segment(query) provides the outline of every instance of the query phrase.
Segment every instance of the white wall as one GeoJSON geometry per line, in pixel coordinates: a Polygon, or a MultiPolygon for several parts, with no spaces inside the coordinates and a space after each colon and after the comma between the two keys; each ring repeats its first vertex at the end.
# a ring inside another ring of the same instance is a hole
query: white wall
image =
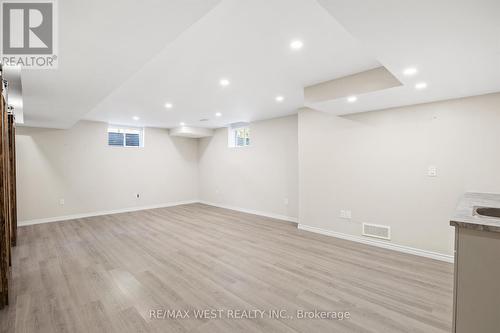
{"type": "Polygon", "coordinates": [[[305,109],[297,115],[251,123],[251,147],[227,148],[227,129],[216,129],[214,137],[197,140],[170,137],[166,130],[146,128],[144,149],[109,148],[106,143],[106,124],[82,121],[70,130],[18,128],[17,144],[19,220],[26,220],[103,211],[200,199],[214,204],[293,219],[298,216],[300,224],[348,235],[361,236],[361,222],[389,225],[392,229],[392,243],[451,255],[453,246],[453,231],[448,221],[460,196],[467,191],[500,192],[500,93],[482,96],[340,117],[305,109]],[[339,218],[340,209],[352,210],[352,221],[339,218]],[[431,164],[437,167],[438,177],[427,177],[427,169],[431,164]],[[65,206],[58,205],[61,198],[65,198],[65,206]],[[136,193],[142,194],[138,201],[135,197],[136,193]]]}
{"type": "Polygon", "coordinates": [[[18,214],[19,221],[122,209],[140,206],[159,205],[174,202],[198,199],[197,140],[170,137],[166,129],[145,128],[145,147],[139,148],[107,147],[107,124],[98,122],[81,121],[69,130],[18,127],[16,140],[17,166],[18,214]],[[65,204],[60,206],[59,199],[65,199],[65,204]],[[140,198],[136,199],[136,193],[140,193],[140,198]]]}
{"type": "Polygon", "coordinates": [[[298,200],[297,115],[252,123],[250,127],[251,145],[248,147],[228,148],[228,142],[227,129],[218,129],[213,137],[200,140],[199,145],[199,163],[200,199],[215,204],[259,212],[269,215],[276,215],[295,219],[298,215],[298,200]],[[288,205],[284,202],[288,198],[288,205]]]}
{"type": "Polygon", "coordinates": [[[453,243],[453,230],[448,221],[460,196],[467,191],[500,192],[500,93],[482,96],[340,117],[306,109],[299,111],[299,186],[300,190],[299,223],[310,226],[356,236],[361,236],[361,222],[373,223],[392,226],[392,243],[452,255],[453,243]],[[351,209],[352,221],[339,218],[340,209],[351,209]],[[427,169],[431,164],[437,167],[438,177],[427,177],[427,169]]]}

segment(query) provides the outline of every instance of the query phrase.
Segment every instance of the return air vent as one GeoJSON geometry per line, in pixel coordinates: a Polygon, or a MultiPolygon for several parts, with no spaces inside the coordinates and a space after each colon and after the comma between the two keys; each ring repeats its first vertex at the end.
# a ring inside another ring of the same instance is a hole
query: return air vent
{"type": "Polygon", "coordinates": [[[363,229],[362,234],[365,236],[379,238],[383,239],[390,240],[391,236],[391,234],[390,227],[388,226],[372,224],[363,223],[362,228],[363,226],[363,229]]]}

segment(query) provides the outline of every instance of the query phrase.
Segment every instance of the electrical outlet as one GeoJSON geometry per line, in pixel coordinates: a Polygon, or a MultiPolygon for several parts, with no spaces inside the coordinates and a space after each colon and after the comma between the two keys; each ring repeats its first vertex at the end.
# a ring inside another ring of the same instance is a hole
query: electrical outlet
{"type": "Polygon", "coordinates": [[[60,205],[64,205],[65,204],[65,200],[64,199],[60,199],[59,202],[60,205]]]}
{"type": "Polygon", "coordinates": [[[284,198],[284,205],[288,205],[289,203],[289,199],[288,198],[284,198]]]}
{"type": "Polygon", "coordinates": [[[431,165],[431,166],[428,167],[428,170],[427,175],[430,177],[436,177],[437,175],[437,170],[436,166],[431,165]]]}
{"type": "Polygon", "coordinates": [[[350,210],[340,210],[340,215],[339,213],[340,218],[349,219],[353,218],[352,217],[352,214],[350,210]]]}

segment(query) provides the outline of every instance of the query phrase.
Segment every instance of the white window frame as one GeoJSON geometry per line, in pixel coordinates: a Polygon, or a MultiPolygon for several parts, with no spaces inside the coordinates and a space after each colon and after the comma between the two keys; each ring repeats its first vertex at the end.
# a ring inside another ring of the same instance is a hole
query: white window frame
{"type": "Polygon", "coordinates": [[[141,127],[137,127],[120,125],[108,124],[107,130],[106,135],[107,133],[106,141],[107,139],[107,147],[116,148],[142,148],[144,147],[145,139],[144,141],[145,135],[145,128],[141,127]],[[115,129],[124,134],[131,133],[139,132],[139,146],[127,146],[126,143],[126,139],[125,134],[123,140],[123,145],[122,146],[110,145],[109,142],[109,137],[110,129],[115,129]]]}
{"type": "Polygon", "coordinates": [[[233,124],[228,127],[228,147],[231,148],[243,148],[248,147],[250,146],[252,141],[251,139],[250,132],[251,134],[250,128],[250,124],[248,123],[235,123],[237,124],[233,124]],[[248,129],[249,139],[249,143],[247,144],[241,145],[237,145],[236,135],[236,131],[243,128],[244,128],[248,129]]]}

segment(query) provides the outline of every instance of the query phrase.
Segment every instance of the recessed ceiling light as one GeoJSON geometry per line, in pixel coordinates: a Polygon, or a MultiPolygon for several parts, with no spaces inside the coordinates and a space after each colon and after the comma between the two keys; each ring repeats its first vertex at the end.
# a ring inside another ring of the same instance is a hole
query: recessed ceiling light
{"type": "Polygon", "coordinates": [[[427,88],[427,83],[423,82],[420,82],[416,84],[415,87],[417,90],[421,90],[427,88]]]}
{"type": "Polygon", "coordinates": [[[174,106],[173,105],[172,103],[167,103],[169,102],[165,103],[165,108],[170,109],[174,106]]]}
{"type": "Polygon", "coordinates": [[[408,67],[410,68],[406,68],[403,72],[403,74],[407,76],[411,76],[417,74],[418,70],[414,67],[408,67]]]}
{"type": "Polygon", "coordinates": [[[355,96],[349,96],[347,99],[348,102],[352,103],[357,101],[357,97],[355,96]]]}
{"type": "Polygon", "coordinates": [[[185,124],[186,123],[182,122],[181,121],[180,126],[185,126],[185,124]]]}
{"type": "Polygon", "coordinates": [[[283,102],[284,101],[284,97],[282,96],[276,96],[275,100],[278,102],[283,102]]]}
{"type": "Polygon", "coordinates": [[[133,120],[138,121],[140,118],[138,116],[134,116],[133,119],[133,120]]]}
{"type": "Polygon", "coordinates": [[[224,87],[229,85],[230,83],[231,82],[227,79],[224,78],[219,81],[220,85],[224,87]]]}
{"type": "Polygon", "coordinates": [[[217,117],[221,117],[222,115],[222,113],[218,112],[214,115],[217,117]]]}
{"type": "Polygon", "coordinates": [[[293,40],[290,44],[290,48],[293,50],[298,50],[302,48],[303,46],[303,42],[300,40],[293,40]]]}

